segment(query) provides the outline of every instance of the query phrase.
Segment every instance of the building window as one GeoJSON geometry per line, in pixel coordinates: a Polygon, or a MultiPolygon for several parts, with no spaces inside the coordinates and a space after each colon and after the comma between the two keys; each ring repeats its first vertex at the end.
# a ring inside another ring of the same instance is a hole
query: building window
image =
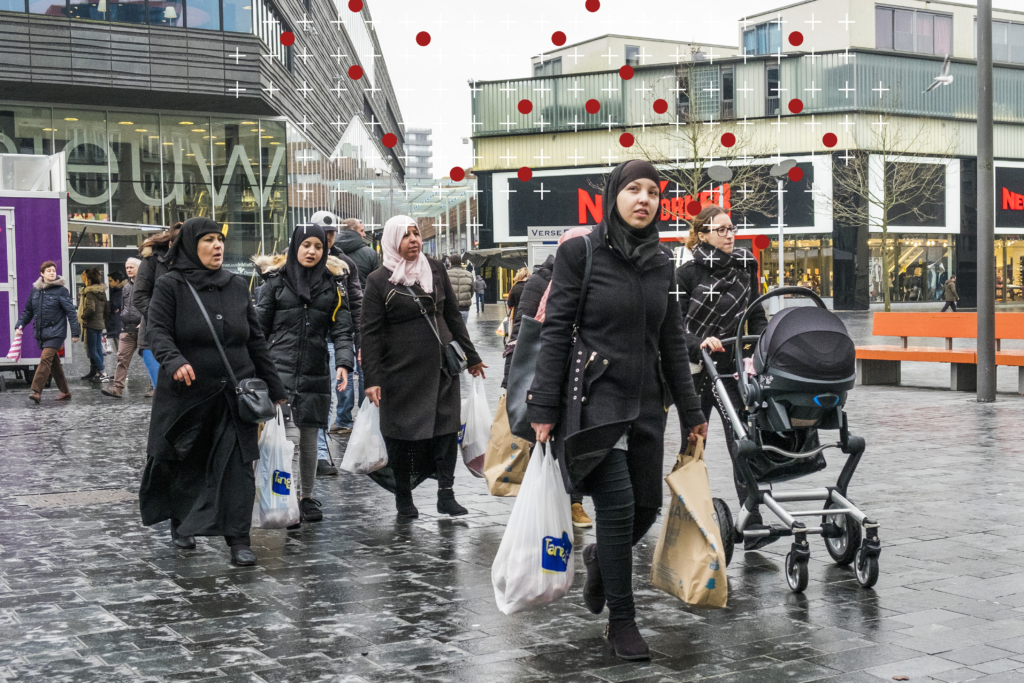
{"type": "Polygon", "coordinates": [[[779,65],[766,65],[766,99],[765,116],[773,116],[780,113],[780,69],[779,65]]]}
{"type": "Polygon", "coordinates": [[[632,67],[636,67],[640,65],[640,57],[639,59],[640,50],[638,46],[633,46],[627,45],[625,48],[625,64],[632,67]]]}
{"type": "Polygon", "coordinates": [[[275,55],[282,65],[291,70],[291,48],[281,44],[280,37],[286,29],[279,16],[266,0],[251,0],[253,11],[253,33],[260,37],[265,46],[275,55]]]}
{"type": "Polygon", "coordinates": [[[218,0],[188,0],[186,7],[186,26],[189,28],[196,28],[214,30],[221,30],[220,6],[218,0]]]}
{"type": "Polygon", "coordinates": [[[231,32],[252,33],[252,0],[223,0],[223,30],[231,32]]]}
{"type": "Polygon", "coordinates": [[[907,9],[902,9],[878,6],[875,11],[876,31],[876,49],[942,55],[952,53],[952,34],[953,24],[951,15],[907,9]]]}
{"type": "Polygon", "coordinates": [[[556,76],[562,74],[562,65],[561,58],[554,58],[556,59],[547,60],[541,63],[534,64],[534,76],[539,77],[556,76]]]}
{"type": "Polygon", "coordinates": [[[743,45],[745,53],[751,55],[760,55],[780,52],[782,47],[781,26],[778,21],[759,24],[743,32],[743,45]]]}
{"type": "Polygon", "coordinates": [[[730,66],[721,68],[721,115],[722,120],[735,118],[734,97],[735,90],[734,85],[735,81],[734,76],[734,67],[730,66]]]}
{"type": "Polygon", "coordinates": [[[689,76],[685,74],[680,76],[677,87],[678,87],[678,110],[679,114],[685,116],[689,115],[690,111],[689,76]]]}
{"type": "MultiPolygon", "coordinates": [[[[1024,23],[993,21],[992,38],[992,44],[993,61],[997,61],[1024,64],[1024,23]]],[[[975,45],[974,54],[977,59],[977,18],[974,23],[975,35],[975,45]]]]}

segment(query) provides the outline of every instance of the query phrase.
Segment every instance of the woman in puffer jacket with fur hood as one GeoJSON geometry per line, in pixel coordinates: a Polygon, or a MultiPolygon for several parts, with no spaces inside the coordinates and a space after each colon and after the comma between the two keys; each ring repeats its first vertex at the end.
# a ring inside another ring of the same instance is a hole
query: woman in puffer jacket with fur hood
{"type": "Polygon", "coordinates": [[[328,254],[325,233],[318,225],[308,224],[296,226],[287,254],[253,258],[264,280],[257,305],[257,317],[269,347],[271,357],[288,393],[288,416],[286,423],[288,438],[299,445],[301,521],[313,522],[323,520],[319,502],[311,498],[316,474],[318,429],[327,429],[334,382],[344,391],[353,365],[353,328],[347,294],[337,281],[349,270],[342,260],[328,254]],[[336,369],[333,383],[329,368],[328,336],[334,344],[336,369]]]}

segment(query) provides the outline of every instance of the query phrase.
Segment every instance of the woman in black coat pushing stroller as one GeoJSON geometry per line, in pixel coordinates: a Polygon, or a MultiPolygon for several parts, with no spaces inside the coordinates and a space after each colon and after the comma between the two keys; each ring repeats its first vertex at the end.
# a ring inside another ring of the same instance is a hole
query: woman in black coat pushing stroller
{"type": "MultiPolygon", "coordinates": [[[[736,368],[734,350],[723,346],[719,339],[734,337],[739,318],[758,295],[758,263],[748,250],[735,247],[736,229],[726,210],[714,205],[703,208],[692,222],[687,244],[693,255],[693,260],[685,262],[676,272],[679,301],[690,360],[694,364],[701,363],[701,348],[707,349],[724,381],[725,386],[733,405],[742,410],[743,405],[736,379],[731,376],[740,370],[736,368]]],[[[721,418],[729,451],[734,456],[735,440],[731,422],[717,401],[708,372],[701,372],[694,376],[701,396],[701,408],[706,418],[710,418],[712,408],[717,409],[721,418]]],[[[758,305],[747,318],[747,335],[760,335],[769,324],[763,309],[758,305]]],[[[773,535],[745,540],[745,550],[755,550],[778,539],[773,535]]],[[[734,467],[734,479],[741,506],[747,498],[747,486],[734,467]]],[[[746,528],[753,530],[764,526],[759,512],[755,510],[746,528]]]]}
{"type": "Polygon", "coordinates": [[[557,249],[534,381],[527,395],[528,415],[540,442],[549,442],[576,490],[592,496],[597,516],[597,542],[582,552],[588,574],[583,597],[587,608],[599,615],[607,601],[609,616],[607,636],[617,656],[628,660],[650,659],[650,651],[636,624],[632,585],[632,548],[651,528],[663,500],[663,454],[668,405],[675,401],[684,432],[691,440],[706,433],[706,423],[691,377],[679,309],[669,298],[674,281],[670,252],[660,245],[658,229],[660,174],[649,161],[632,160],[613,169],[604,190],[604,219],[588,237],[567,240],[557,249]],[[577,336],[573,330],[580,298],[585,297],[577,336]],[[589,285],[583,288],[588,256],[592,250],[589,285]]]}
{"type": "Polygon", "coordinates": [[[318,430],[327,430],[332,396],[334,388],[329,368],[328,336],[336,347],[334,376],[339,390],[345,390],[353,364],[352,323],[347,296],[335,280],[347,267],[337,258],[328,255],[326,232],[315,223],[296,226],[284,263],[279,257],[257,262],[266,266],[263,270],[265,281],[260,293],[257,314],[261,328],[268,341],[270,353],[289,397],[289,409],[286,427],[289,438],[299,443],[300,516],[302,521],[322,521],[319,501],[311,498],[316,475],[318,430]]]}
{"type": "Polygon", "coordinates": [[[268,385],[270,399],[283,404],[287,395],[269,353],[245,279],[222,268],[225,240],[217,223],[207,217],[187,220],[166,257],[171,271],[156,281],[146,318],[151,349],[160,366],[152,410],[146,464],[140,491],[140,509],[144,526],[170,519],[173,543],[180,548],[195,548],[194,536],[224,536],[235,565],[256,564],[249,537],[255,491],[254,461],[259,459],[256,424],[241,419],[235,389],[209,326],[214,327],[236,379],[260,378],[268,385]],[[210,324],[201,310],[206,309],[210,324]]]}

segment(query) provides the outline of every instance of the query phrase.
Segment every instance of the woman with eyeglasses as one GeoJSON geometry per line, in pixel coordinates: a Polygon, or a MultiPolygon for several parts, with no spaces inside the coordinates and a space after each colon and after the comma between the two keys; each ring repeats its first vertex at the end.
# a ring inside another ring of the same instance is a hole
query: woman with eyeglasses
{"type": "MultiPolygon", "coordinates": [[[[676,270],[677,290],[694,381],[700,394],[702,411],[708,419],[714,406],[719,412],[731,456],[734,448],[734,436],[731,423],[715,397],[709,373],[696,366],[701,363],[701,349],[707,349],[724,381],[731,402],[738,408],[743,406],[737,382],[732,375],[737,372],[733,347],[726,348],[719,340],[735,336],[739,318],[759,294],[758,263],[750,251],[735,247],[736,228],[727,212],[719,206],[705,206],[693,220],[686,245],[694,257],[676,270]]],[[[746,335],[760,335],[768,323],[763,307],[757,306],[748,317],[746,335]]],[[[734,479],[741,506],[746,499],[747,487],[734,467],[734,479]]],[[[767,536],[745,542],[745,550],[755,550],[775,540],[767,536]]],[[[751,525],[764,525],[759,513],[755,508],[751,521],[751,525]]],[[[741,411],[741,419],[746,419],[746,411],[741,411]]]]}

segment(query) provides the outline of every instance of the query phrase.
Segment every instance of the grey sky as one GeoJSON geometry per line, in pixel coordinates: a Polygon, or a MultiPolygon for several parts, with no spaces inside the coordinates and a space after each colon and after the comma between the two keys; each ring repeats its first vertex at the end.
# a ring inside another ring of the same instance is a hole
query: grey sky
{"type": "MultiPolygon", "coordinates": [[[[471,112],[468,79],[493,80],[531,76],[530,56],[555,48],[550,37],[557,29],[565,32],[568,45],[609,33],[717,44],[737,45],[739,20],[749,13],[757,13],[791,4],[785,0],[729,0],[725,3],[706,0],[602,0],[598,13],[586,12],[584,0],[521,0],[501,3],[485,0],[369,0],[368,5],[406,125],[433,129],[433,176],[445,177],[453,166],[472,167],[471,146],[461,142],[470,135],[471,112]],[[416,33],[426,30],[433,39],[426,48],[416,45],[416,33]]],[[[1020,0],[997,0],[996,6],[1008,7],[1020,0]]],[[[971,0],[960,0],[966,4],[977,4],[971,0]]]]}

